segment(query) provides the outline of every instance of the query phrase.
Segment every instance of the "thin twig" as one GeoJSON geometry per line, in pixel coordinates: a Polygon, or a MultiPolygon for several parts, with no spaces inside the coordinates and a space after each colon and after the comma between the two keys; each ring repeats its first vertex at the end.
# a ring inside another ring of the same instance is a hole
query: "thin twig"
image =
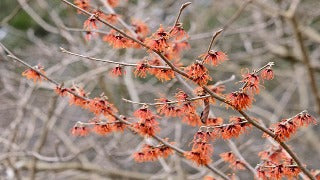
{"type": "MultiPolygon", "coordinates": [[[[105,59],[96,58],[84,55],[71,52],[61,47],[60,48],[61,52],[72,55],[76,56],[90,60],[102,62],[113,64],[115,64],[123,66],[131,66],[135,67],[139,64],[132,63],[129,63],[113,61],[105,59]]],[[[171,69],[170,67],[166,66],[160,66],[146,65],[149,67],[147,68],[164,69],[169,69],[167,70],[171,69]]]]}
{"type": "Polygon", "coordinates": [[[171,32],[175,26],[177,26],[179,24],[179,20],[182,12],[185,8],[191,4],[191,2],[186,2],[188,3],[184,3],[181,7],[179,11],[176,19],[173,26],[169,32],[171,32]]]}
{"type": "Polygon", "coordinates": [[[214,42],[214,41],[217,37],[223,30],[224,29],[219,29],[221,30],[216,31],[213,35],[209,45],[208,48],[207,52],[210,52],[211,49],[214,42]]]}

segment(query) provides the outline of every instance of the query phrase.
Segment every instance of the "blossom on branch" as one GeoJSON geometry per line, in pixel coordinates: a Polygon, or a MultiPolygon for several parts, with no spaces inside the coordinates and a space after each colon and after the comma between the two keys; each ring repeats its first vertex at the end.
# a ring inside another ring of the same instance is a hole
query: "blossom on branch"
{"type": "MultiPolygon", "coordinates": [[[[88,11],[90,7],[89,0],[74,0],[74,4],[78,7],[87,11],[88,11]]],[[[77,10],[77,13],[79,14],[83,13],[79,10],[77,10]]]]}
{"type": "Polygon", "coordinates": [[[206,140],[208,139],[204,137],[206,136],[198,136],[194,138],[193,143],[192,149],[191,151],[187,151],[184,155],[186,158],[191,160],[200,166],[201,165],[207,165],[212,161],[211,158],[213,151],[212,145],[206,140]]]}
{"type": "Polygon", "coordinates": [[[251,106],[253,99],[252,97],[244,92],[240,91],[236,91],[226,95],[226,101],[230,103],[230,105],[226,105],[227,107],[231,107],[234,108],[238,110],[243,110],[247,109],[251,106]]]}
{"type": "Polygon", "coordinates": [[[34,69],[29,69],[25,70],[22,74],[22,76],[26,77],[28,79],[33,79],[34,83],[38,82],[37,81],[41,82],[43,78],[40,73],[45,74],[44,67],[39,64],[40,65],[38,65],[34,67],[37,71],[33,70],[34,69]],[[36,72],[38,71],[41,73],[36,72]]]}
{"type": "Polygon", "coordinates": [[[199,56],[202,60],[203,62],[207,64],[211,64],[215,66],[216,66],[224,61],[228,60],[228,58],[226,54],[221,51],[216,51],[210,50],[210,51],[206,53],[199,56]]]}
{"type": "Polygon", "coordinates": [[[201,65],[198,61],[194,63],[193,63],[185,68],[185,71],[188,76],[195,82],[201,86],[205,85],[209,82],[208,81],[212,80],[212,79],[208,73],[208,71],[206,67],[202,64],[201,65]]]}

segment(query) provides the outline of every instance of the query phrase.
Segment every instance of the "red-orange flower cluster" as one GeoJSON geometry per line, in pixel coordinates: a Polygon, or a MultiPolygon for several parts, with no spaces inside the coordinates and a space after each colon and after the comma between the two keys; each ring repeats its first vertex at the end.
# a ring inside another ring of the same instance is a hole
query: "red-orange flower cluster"
{"type": "Polygon", "coordinates": [[[214,135],[217,137],[221,136],[224,139],[229,139],[235,137],[237,137],[242,134],[246,131],[247,127],[251,127],[251,124],[247,122],[244,118],[240,117],[230,117],[229,121],[231,122],[228,124],[224,124],[216,126],[210,126],[215,129],[213,129],[212,135],[214,135]]]}
{"type": "Polygon", "coordinates": [[[124,66],[116,66],[118,67],[114,67],[111,72],[111,74],[115,77],[121,76],[126,74],[126,72],[123,67],[124,66]]]}
{"type": "Polygon", "coordinates": [[[114,7],[118,6],[119,2],[119,0],[107,0],[108,4],[112,7],[114,7]]]}
{"type": "Polygon", "coordinates": [[[264,180],[274,179],[279,180],[283,178],[284,177],[286,177],[290,179],[294,177],[298,176],[301,171],[301,169],[296,165],[289,162],[284,163],[282,164],[278,164],[271,162],[265,162],[257,168],[258,176],[260,178],[264,180]]]}
{"type": "Polygon", "coordinates": [[[169,37],[170,37],[168,32],[166,32],[164,28],[163,28],[161,24],[159,28],[152,36],[145,39],[145,43],[149,48],[155,50],[155,51],[164,52],[168,47],[169,49],[169,42],[168,44],[169,37]]]}
{"type": "MultiPolygon", "coordinates": [[[[236,91],[231,93],[227,95],[226,96],[226,101],[230,103],[231,104],[231,107],[236,109],[239,110],[244,110],[250,107],[252,103],[253,99],[253,97],[249,95],[242,91],[236,91]]],[[[230,105],[225,105],[228,107],[230,106],[230,105]]]]}
{"type": "Polygon", "coordinates": [[[226,54],[221,51],[216,51],[210,50],[210,51],[206,53],[199,56],[202,60],[204,63],[208,64],[212,64],[212,65],[216,66],[226,60],[228,60],[228,58],[226,54]]]}
{"type": "Polygon", "coordinates": [[[208,73],[208,71],[206,67],[204,65],[197,61],[198,62],[193,63],[185,68],[185,71],[188,76],[195,82],[201,86],[205,85],[212,79],[208,73]]]}
{"type": "Polygon", "coordinates": [[[261,73],[261,77],[262,79],[271,80],[274,78],[274,73],[270,66],[268,68],[264,69],[261,73]]]}
{"type": "MultiPolygon", "coordinates": [[[[151,74],[155,76],[155,77],[163,82],[163,81],[167,81],[173,79],[175,76],[174,71],[170,69],[151,68],[147,71],[151,74]]],[[[162,66],[163,64],[159,58],[155,57],[153,57],[152,60],[149,61],[149,64],[155,66],[162,66]]]]}
{"type": "Polygon", "coordinates": [[[133,43],[132,40],[129,39],[125,37],[120,34],[117,34],[115,30],[111,30],[108,34],[103,37],[103,41],[108,42],[111,47],[112,45],[112,47],[117,49],[122,48],[127,48],[132,47],[133,43]]]}
{"type": "Polygon", "coordinates": [[[259,164],[257,170],[259,178],[266,180],[269,179],[281,179],[284,177],[286,177],[290,179],[297,176],[301,172],[300,168],[296,165],[291,157],[280,147],[275,147],[273,146],[267,150],[260,152],[259,155],[263,162],[259,164]]]}
{"type": "Polygon", "coordinates": [[[74,126],[72,129],[71,133],[73,134],[71,135],[78,136],[87,136],[89,133],[89,131],[87,127],[83,126],[82,127],[74,126]]]}
{"type": "Polygon", "coordinates": [[[28,79],[33,79],[34,83],[38,82],[37,81],[41,82],[43,80],[41,79],[45,79],[39,74],[41,73],[44,74],[45,75],[44,67],[39,64],[40,65],[38,65],[34,67],[37,71],[33,70],[34,69],[29,69],[25,70],[22,74],[22,76],[24,76],[28,79]],[[38,70],[40,73],[37,72],[38,70]]]}
{"type": "MultiPolygon", "coordinates": [[[[78,7],[87,11],[88,11],[90,7],[89,0],[74,0],[74,4],[78,7]]],[[[77,13],[79,14],[83,13],[79,10],[77,10],[77,13]]]]}
{"type": "Polygon", "coordinates": [[[111,120],[115,120],[114,113],[115,115],[118,111],[114,106],[113,104],[108,101],[107,97],[103,96],[99,97],[96,97],[92,99],[89,99],[86,92],[82,88],[75,86],[71,88],[56,87],[55,90],[56,93],[61,96],[69,96],[69,104],[79,106],[83,108],[88,110],[93,113],[97,116],[99,115],[103,115],[107,118],[111,120]],[[72,93],[68,92],[70,91],[74,93],[72,93]]]}
{"type": "MultiPolygon", "coordinates": [[[[136,162],[140,162],[138,163],[149,161],[154,161],[158,159],[160,157],[166,158],[170,155],[174,153],[173,149],[165,145],[161,144],[157,146],[145,145],[143,147],[141,150],[141,151],[134,153],[133,156],[136,162]]],[[[171,143],[172,145],[172,142],[171,143]]]]}
{"type": "Polygon", "coordinates": [[[239,170],[244,170],[245,168],[244,163],[238,159],[236,157],[232,152],[224,152],[226,153],[221,153],[220,156],[224,161],[229,163],[231,165],[229,165],[232,169],[239,170]]]}
{"type": "Polygon", "coordinates": [[[146,37],[149,33],[150,31],[148,26],[143,21],[136,19],[132,19],[131,23],[134,28],[135,33],[141,37],[139,38],[143,38],[146,37]]]}
{"type": "Polygon", "coordinates": [[[182,23],[177,23],[172,29],[170,32],[170,36],[175,38],[175,40],[181,40],[185,38],[188,38],[188,35],[184,29],[182,25],[182,23]]]}
{"type": "Polygon", "coordinates": [[[173,117],[180,116],[182,112],[180,111],[182,110],[174,106],[174,104],[170,104],[170,100],[169,100],[165,98],[160,98],[155,100],[159,103],[161,103],[161,105],[157,105],[157,112],[161,115],[165,115],[167,117],[173,117]]]}
{"type": "Polygon", "coordinates": [[[244,85],[242,89],[246,92],[253,94],[258,94],[260,91],[260,87],[259,87],[260,85],[259,76],[258,76],[254,73],[246,73],[242,75],[243,79],[244,80],[240,81],[244,83],[244,85]]]}
{"type": "Polygon", "coordinates": [[[184,155],[186,158],[191,160],[197,164],[198,165],[207,165],[212,161],[211,158],[211,157],[213,153],[213,149],[212,145],[208,142],[208,138],[206,136],[202,135],[199,133],[197,133],[194,138],[193,143],[192,149],[191,151],[187,151],[184,155]]]}
{"type": "Polygon", "coordinates": [[[156,120],[157,117],[159,117],[155,115],[145,106],[142,107],[136,111],[132,114],[140,120],[132,125],[136,132],[137,132],[143,136],[153,136],[160,130],[159,125],[159,124],[156,120]]]}
{"type": "Polygon", "coordinates": [[[282,121],[272,126],[271,130],[274,132],[278,141],[284,141],[290,138],[292,134],[294,134],[297,130],[298,128],[302,126],[306,126],[312,123],[316,125],[316,121],[314,117],[307,113],[307,111],[304,111],[291,118],[282,120],[282,121]]]}
{"type": "Polygon", "coordinates": [[[83,28],[87,30],[98,29],[98,22],[97,18],[93,15],[94,16],[91,16],[85,21],[84,22],[83,28]]]}
{"type": "Polygon", "coordinates": [[[134,72],[135,76],[141,77],[144,78],[147,76],[147,72],[149,71],[149,64],[145,61],[140,62],[138,63],[134,72]]]}

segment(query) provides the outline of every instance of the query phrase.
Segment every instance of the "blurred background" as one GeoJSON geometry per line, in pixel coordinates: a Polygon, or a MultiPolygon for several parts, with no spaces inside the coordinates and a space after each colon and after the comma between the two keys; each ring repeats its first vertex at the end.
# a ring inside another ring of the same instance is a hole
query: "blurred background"
{"type": "MultiPolygon", "coordinates": [[[[236,91],[241,86],[235,82],[241,81],[241,69],[248,68],[252,70],[260,67],[271,61],[275,62],[275,80],[265,82],[260,94],[256,96],[253,107],[248,111],[251,116],[261,120],[267,126],[306,110],[319,120],[320,106],[320,0],[304,0],[300,2],[291,0],[231,0],[227,1],[209,0],[194,0],[190,6],[183,12],[181,20],[190,37],[189,41],[191,49],[183,53],[182,63],[189,64],[206,51],[213,32],[223,27],[227,28],[215,44],[214,49],[224,51],[231,60],[209,69],[214,82],[227,79],[234,75],[236,79],[226,84],[226,92],[236,91]],[[294,8],[295,18],[287,17],[294,8]],[[298,2],[297,7],[292,7],[294,2],[298,2]]],[[[69,131],[77,121],[87,122],[93,115],[75,106],[69,106],[67,99],[59,97],[52,91],[53,86],[46,82],[36,84],[20,76],[25,68],[9,59],[1,48],[0,50],[0,179],[200,179],[211,173],[206,169],[195,165],[175,155],[156,162],[136,163],[131,155],[141,148],[142,144],[150,141],[129,132],[112,134],[103,137],[92,134],[85,137],[73,137],[69,131]]],[[[76,84],[81,86],[94,97],[104,93],[118,108],[121,114],[130,116],[139,106],[126,103],[121,98],[142,102],[152,102],[163,94],[172,99],[177,89],[186,89],[179,81],[173,80],[163,83],[150,76],[144,79],[135,78],[131,68],[126,68],[127,74],[116,79],[108,74],[114,65],[90,61],[63,53],[58,49],[62,47],[76,53],[115,61],[134,62],[142,60],[147,54],[142,50],[127,49],[114,50],[98,36],[86,41],[84,32],[75,31],[82,28],[86,16],[77,14],[76,10],[69,7],[59,0],[0,0],[0,42],[16,55],[32,65],[42,64],[47,74],[54,79],[64,83],[66,87],[76,84]]],[[[128,24],[132,17],[145,21],[153,33],[161,24],[166,27],[172,25],[181,5],[188,1],[176,0],[120,0],[120,5],[113,10],[128,24]]],[[[288,143],[310,169],[320,169],[320,135],[318,126],[311,126],[307,128],[301,128],[288,143]]],[[[246,160],[254,167],[260,162],[258,153],[270,146],[270,142],[261,137],[262,133],[253,127],[245,134],[236,139],[231,140],[237,147],[246,160]]],[[[178,118],[162,118],[160,124],[161,129],[160,137],[167,137],[176,142],[179,147],[186,150],[191,149],[190,142],[198,128],[186,125],[178,118]]],[[[213,164],[227,174],[235,172],[219,158],[219,153],[230,151],[229,142],[218,140],[212,144],[214,148],[213,164]]],[[[226,109],[218,102],[210,108],[212,113],[225,119],[236,114],[232,109],[226,109]]],[[[240,179],[253,179],[249,171],[236,171],[236,176],[240,179]]],[[[91,0],[91,3],[108,12],[103,0],[91,0]]],[[[105,26],[101,30],[109,30],[105,26]]]]}

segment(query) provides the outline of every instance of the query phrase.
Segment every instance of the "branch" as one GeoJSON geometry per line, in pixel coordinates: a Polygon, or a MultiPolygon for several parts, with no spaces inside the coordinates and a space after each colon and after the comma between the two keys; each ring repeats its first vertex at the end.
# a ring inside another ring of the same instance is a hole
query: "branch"
{"type": "Polygon", "coordinates": [[[291,18],[288,19],[291,21],[293,30],[299,47],[302,55],[302,59],[305,66],[308,72],[308,74],[310,81],[311,87],[313,94],[317,103],[318,108],[318,112],[320,115],[320,96],[319,89],[318,89],[316,77],[314,69],[311,64],[311,60],[309,56],[309,54],[307,48],[304,43],[301,31],[299,29],[298,22],[296,16],[293,14],[291,18]]]}
{"type": "Polygon", "coordinates": [[[182,5],[180,9],[177,17],[171,30],[169,31],[172,31],[174,27],[178,25],[181,14],[184,9],[192,3],[190,2],[186,2],[188,3],[185,3],[182,5]]]}
{"type": "MultiPolygon", "coordinates": [[[[138,64],[131,63],[119,62],[103,59],[91,57],[89,56],[79,54],[71,52],[61,47],[60,46],[60,50],[64,53],[69,54],[75,56],[77,56],[83,58],[87,58],[85,59],[96,61],[103,62],[107,63],[120,65],[125,66],[131,66],[136,67],[138,64]]],[[[171,69],[170,67],[166,66],[158,66],[148,65],[148,68],[165,69],[169,69],[167,70],[171,69]]]]}

